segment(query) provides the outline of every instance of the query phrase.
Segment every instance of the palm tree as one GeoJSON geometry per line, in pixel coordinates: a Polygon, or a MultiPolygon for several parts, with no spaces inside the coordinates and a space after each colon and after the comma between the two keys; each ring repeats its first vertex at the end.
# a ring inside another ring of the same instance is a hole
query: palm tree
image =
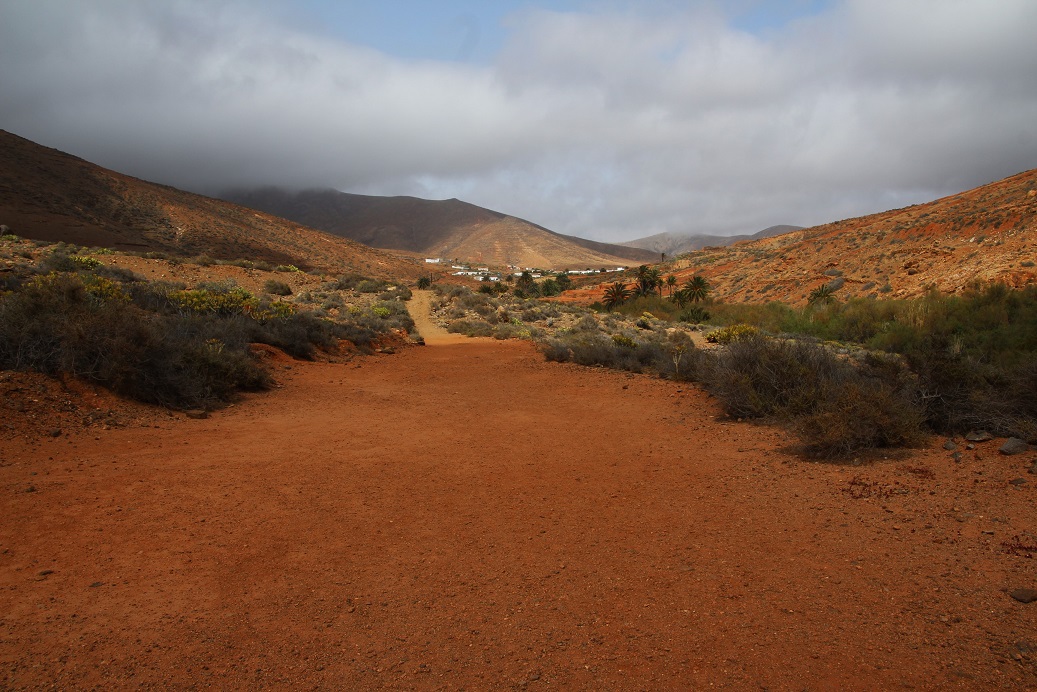
{"type": "Polygon", "coordinates": [[[650,267],[646,265],[642,265],[637,269],[636,280],[636,293],[640,296],[646,296],[652,293],[663,284],[661,273],[658,269],[650,267]]]}
{"type": "Polygon", "coordinates": [[[825,284],[816,288],[809,294],[808,303],[812,305],[817,304],[825,304],[833,302],[835,299],[833,290],[829,285],[825,284]]]}
{"type": "Polygon", "coordinates": [[[418,279],[417,284],[417,289],[426,289],[430,288],[431,284],[431,280],[428,276],[423,276],[418,279]]]}
{"type": "Polygon", "coordinates": [[[693,302],[699,302],[705,300],[712,288],[706,279],[696,274],[686,282],[682,290],[686,293],[687,299],[693,302]]]}
{"type": "Polygon", "coordinates": [[[670,296],[672,299],[674,289],[677,285],[678,281],[675,275],[671,274],[666,277],[666,286],[668,287],[670,296]]]}
{"type": "Polygon", "coordinates": [[[617,281],[607,286],[603,296],[603,303],[606,309],[610,311],[628,300],[632,296],[632,292],[623,282],[617,281]]]}
{"type": "Polygon", "coordinates": [[[671,293],[670,299],[680,308],[683,309],[691,300],[688,294],[687,288],[685,287],[671,293]]]}
{"type": "Polygon", "coordinates": [[[524,270],[518,279],[515,286],[516,290],[526,297],[537,297],[539,294],[539,288],[535,280],[532,275],[528,270],[524,270]]]}

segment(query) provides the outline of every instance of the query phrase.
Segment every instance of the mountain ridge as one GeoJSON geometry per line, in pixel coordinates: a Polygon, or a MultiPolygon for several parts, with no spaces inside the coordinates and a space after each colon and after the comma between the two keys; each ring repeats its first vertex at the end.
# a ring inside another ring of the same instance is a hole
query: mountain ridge
{"type": "Polygon", "coordinates": [[[647,263],[658,259],[657,253],[642,249],[610,244],[557,233],[532,222],[456,199],[432,200],[406,196],[387,197],[355,194],[329,189],[290,191],[274,187],[226,191],[221,197],[238,204],[261,210],[375,247],[420,253],[430,257],[452,258],[489,264],[564,269],[647,263]]]}
{"type": "Polygon", "coordinates": [[[31,238],[136,251],[160,251],[186,257],[206,254],[216,259],[247,259],[339,271],[356,271],[379,277],[414,278],[424,272],[417,262],[238,205],[127,176],[0,129],[0,223],[9,227],[9,232],[31,238]]]}
{"type": "Polygon", "coordinates": [[[637,247],[672,256],[703,249],[712,246],[722,247],[745,241],[758,240],[802,229],[802,226],[788,225],[774,225],[752,234],[744,234],[729,236],[722,236],[706,234],[686,234],[670,232],[665,232],[625,242],[618,244],[632,247],[637,247]]]}

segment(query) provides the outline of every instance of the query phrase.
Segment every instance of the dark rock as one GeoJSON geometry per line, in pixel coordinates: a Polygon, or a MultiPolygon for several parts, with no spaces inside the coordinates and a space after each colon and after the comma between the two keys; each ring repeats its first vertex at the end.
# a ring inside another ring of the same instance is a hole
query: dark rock
{"type": "Polygon", "coordinates": [[[957,450],[958,446],[953,440],[949,439],[943,444],[943,449],[950,451],[954,451],[957,450]]]}
{"type": "Polygon", "coordinates": [[[960,463],[962,459],[962,453],[960,452],[954,452],[951,456],[953,457],[952,458],[956,463],[960,463]]]}
{"type": "Polygon", "coordinates": [[[208,419],[208,412],[204,410],[200,409],[191,409],[184,412],[188,418],[195,419],[208,419]]]}
{"type": "Polygon", "coordinates": [[[971,442],[979,442],[988,441],[994,439],[992,435],[985,431],[971,431],[964,437],[971,442]]]}
{"type": "Polygon", "coordinates": [[[62,430],[58,428],[56,428],[49,431],[49,435],[52,437],[58,437],[62,434],[62,430]]]}
{"type": "Polygon", "coordinates": [[[1023,478],[1016,478],[1009,481],[1009,484],[1016,486],[1020,486],[1025,484],[1028,482],[1023,478]]]}
{"type": "Polygon", "coordinates": [[[999,449],[999,453],[1006,455],[1013,455],[1023,453],[1030,450],[1030,446],[1028,443],[1021,439],[1012,437],[1008,439],[999,449]]]}
{"type": "Polygon", "coordinates": [[[1016,600],[1023,603],[1029,603],[1037,601],[1037,589],[1027,588],[1020,588],[1009,592],[1009,595],[1016,600]]]}

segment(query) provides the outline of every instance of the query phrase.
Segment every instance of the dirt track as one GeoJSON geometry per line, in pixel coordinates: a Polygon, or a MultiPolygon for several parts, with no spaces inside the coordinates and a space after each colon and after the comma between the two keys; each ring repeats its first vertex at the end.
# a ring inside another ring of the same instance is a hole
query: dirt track
{"type": "Polygon", "coordinates": [[[1019,604],[1004,589],[1035,586],[1034,561],[1001,545],[1015,535],[1035,544],[1034,477],[1020,472],[1025,459],[1000,457],[989,441],[955,464],[943,449],[859,468],[807,463],[781,451],[788,441],[774,429],[719,421],[713,404],[699,391],[646,377],[547,363],[526,343],[473,341],[457,345],[418,347],[343,364],[298,364],[277,371],[284,387],[197,421],[178,418],[154,427],[106,431],[33,443],[5,442],[0,459],[0,688],[161,688],[682,689],[987,688],[1036,686],[1037,604],[1019,604]]]}

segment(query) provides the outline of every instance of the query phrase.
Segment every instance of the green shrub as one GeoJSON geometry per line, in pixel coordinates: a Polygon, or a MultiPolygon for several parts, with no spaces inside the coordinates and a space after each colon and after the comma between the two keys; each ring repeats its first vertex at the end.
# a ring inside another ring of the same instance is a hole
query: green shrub
{"type": "Polygon", "coordinates": [[[737,324],[717,329],[708,333],[705,338],[708,342],[723,345],[740,342],[753,339],[759,334],[759,330],[749,325],[741,324],[737,324]]]}
{"type": "Polygon", "coordinates": [[[615,334],[612,337],[613,344],[622,348],[633,349],[637,348],[637,342],[625,335],[621,334],[615,334]]]}
{"type": "Polygon", "coordinates": [[[227,290],[215,291],[208,289],[202,289],[175,291],[168,295],[171,304],[183,313],[227,315],[247,314],[258,308],[258,301],[251,293],[242,288],[235,287],[227,290]]]}
{"type": "Polygon", "coordinates": [[[580,365],[599,366],[635,372],[658,371],[666,366],[668,355],[660,339],[654,335],[650,338],[635,340],[621,335],[618,341],[613,337],[598,331],[597,328],[560,333],[540,341],[538,347],[548,360],[560,362],[572,362],[580,365]]]}
{"type": "Polygon", "coordinates": [[[382,290],[386,286],[385,282],[364,279],[366,280],[359,281],[353,289],[360,293],[376,293],[382,290]]]}
{"type": "Polygon", "coordinates": [[[285,282],[274,279],[269,279],[264,284],[263,291],[271,295],[286,296],[292,295],[294,291],[290,285],[285,282]]]}
{"type": "Polygon", "coordinates": [[[70,254],[66,248],[61,248],[54,251],[40,263],[40,268],[46,272],[75,272],[94,269],[104,266],[99,260],[89,257],[70,254]]]}
{"type": "Polygon", "coordinates": [[[92,270],[94,275],[105,277],[123,283],[131,283],[144,282],[145,278],[129,269],[116,266],[102,265],[92,270]]]}
{"type": "Polygon", "coordinates": [[[384,301],[389,301],[398,300],[407,301],[411,299],[413,295],[410,288],[402,284],[401,284],[379,294],[377,299],[384,301]]]}
{"type": "Polygon", "coordinates": [[[249,358],[246,341],[231,345],[222,340],[218,349],[210,340],[216,338],[210,324],[196,318],[189,320],[144,312],[126,298],[117,285],[105,279],[86,281],[76,275],[52,274],[27,283],[20,291],[0,297],[0,369],[34,370],[52,375],[67,373],[102,383],[116,392],[147,402],[176,407],[207,406],[226,398],[237,389],[256,389],[269,385],[269,377],[249,358]]]}
{"type": "Polygon", "coordinates": [[[463,319],[450,322],[447,326],[447,331],[453,333],[459,333],[471,337],[486,337],[493,336],[494,332],[494,326],[483,320],[467,320],[463,319]]]}
{"type": "Polygon", "coordinates": [[[680,321],[692,324],[697,324],[709,321],[711,317],[710,313],[700,306],[694,305],[682,311],[679,316],[680,321]]]}

